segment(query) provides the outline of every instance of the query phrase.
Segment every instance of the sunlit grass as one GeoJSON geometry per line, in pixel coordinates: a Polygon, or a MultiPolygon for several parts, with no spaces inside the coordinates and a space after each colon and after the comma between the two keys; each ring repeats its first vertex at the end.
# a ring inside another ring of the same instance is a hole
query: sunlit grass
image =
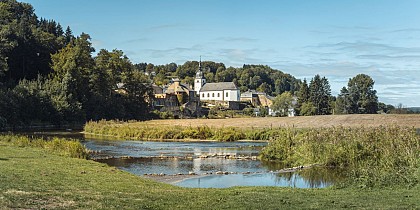
{"type": "Polygon", "coordinates": [[[275,187],[237,187],[225,189],[199,189],[183,188],[156,182],[133,175],[94,161],[53,154],[44,148],[28,146],[21,147],[3,139],[0,143],[0,209],[310,209],[411,209],[419,207],[420,195],[420,188],[406,189],[402,188],[386,189],[355,189],[351,188],[339,189],[332,188],[322,189],[299,189],[275,187]]]}
{"type": "Polygon", "coordinates": [[[392,126],[387,127],[367,128],[360,127],[358,128],[349,128],[339,127],[316,129],[297,130],[291,129],[269,142],[268,146],[262,150],[261,155],[263,159],[280,161],[290,166],[320,164],[329,167],[338,167],[348,169],[349,184],[364,187],[384,186],[401,185],[409,187],[416,185],[420,182],[418,172],[420,165],[420,138],[415,129],[392,126]]]}

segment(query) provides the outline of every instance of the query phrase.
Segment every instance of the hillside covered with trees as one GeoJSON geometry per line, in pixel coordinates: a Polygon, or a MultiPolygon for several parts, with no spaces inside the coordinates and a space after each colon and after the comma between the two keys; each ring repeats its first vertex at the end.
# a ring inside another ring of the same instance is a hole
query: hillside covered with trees
{"type": "MultiPolygon", "coordinates": [[[[20,126],[50,124],[58,125],[73,123],[83,123],[87,121],[100,119],[141,120],[150,118],[149,104],[152,96],[151,84],[167,85],[172,78],[180,78],[184,83],[192,85],[199,61],[188,61],[180,65],[173,63],[162,65],[143,63],[133,64],[121,50],[109,51],[101,48],[95,56],[90,34],[73,35],[70,25],[64,28],[56,21],[39,18],[30,4],[17,2],[16,0],[0,0],[0,128],[20,126]]],[[[331,91],[327,78],[317,75],[308,83],[295,78],[291,75],[264,65],[244,65],[240,67],[227,67],[222,63],[205,60],[202,64],[207,82],[222,82],[233,81],[242,91],[254,90],[282,98],[276,102],[278,107],[285,107],[284,103],[290,104],[291,97],[296,96],[298,103],[294,105],[300,115],[322,115],[336,113],[350,114],[357,113],[376,113],[379,109],[385,111],[394,108],[377,102],[376,92],[373,88],[374,81],[367,75],[358,75],[349,81],[348,87],[344,87],[338,97],[331,96],[331,91]]]]}

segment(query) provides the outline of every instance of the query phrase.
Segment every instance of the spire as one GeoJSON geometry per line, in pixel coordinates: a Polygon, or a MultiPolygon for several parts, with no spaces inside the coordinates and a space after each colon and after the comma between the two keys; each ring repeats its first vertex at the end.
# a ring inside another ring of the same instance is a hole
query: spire
{"type": "Polygon", "coordinates": [[[199,77],[199,79],[203,78],[203,75],[201,63],[201,55],[200,57],[199,66],[198,70],[196,74],[196,78],[198,79],[199,77]]]}

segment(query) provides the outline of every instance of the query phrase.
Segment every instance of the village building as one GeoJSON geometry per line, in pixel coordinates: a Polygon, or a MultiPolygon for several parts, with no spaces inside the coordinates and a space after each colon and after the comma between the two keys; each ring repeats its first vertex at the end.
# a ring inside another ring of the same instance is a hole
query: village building
{"type": "Polygon", "coordinates": [[[262,92],[258,92],[254,90],[249,90],[241,94],[240,99],[240,101],[244,102],[248,102],[251,103],[252,106],[257,107],[261,107],[259,106],[265,107],[269,107],[272,105],[273,101],[273,97],[266,94],[267,93],[262,92]]]}
{"type": "Polygon", "coordinates": [[[203,75],[201,64],[201,60],[200,58],[199,66],[194,83],[194,89],[196,93],[199,97],[201,101],[205,101],[228,102],[240,102],[240,91],[238,87],[232,82],[207,83],[203,75]]]}
{"type": "Polygon", "coordinates": [[[198,98],[195,93],[195,91],[191,89],[188,85],[181,83],[179,79],[172,79],[172,83],[165,89],[157,86],[153,87],[154,95],[154,100],[153,104],[154,108],[163,111],[171,111],[176,115],[180,115],[195,116],[199,115],[200,107],[198,98]]]}

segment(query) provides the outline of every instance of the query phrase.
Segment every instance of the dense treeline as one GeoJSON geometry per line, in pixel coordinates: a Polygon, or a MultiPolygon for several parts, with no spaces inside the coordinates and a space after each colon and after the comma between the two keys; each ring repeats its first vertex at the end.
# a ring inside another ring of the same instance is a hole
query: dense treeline
{"type": "Polygon", "coordinates": [[[91,56],[95,50],[92,46],[89,35],[83,33],[75,38],[69,26],[64,32],[61,25],[53,20],[38,19],[32,6],[26,3],[20,3],[14,0],[1,0],[0,6],[0,127],[9,127],[24,126],[34,124],[52,124],[83,123],[87,120],[110,119],[144,119],[148,112],[148,105],[147,101],[151,93],[150,83],[148,78],[141,72],[135,69],[133,65],[122,51],[116,50],[111,51],[101,50],[96,57],[91,56]],[[125,86],[116,87],[119,83],[125,86]]]}
{"type": "MultiPolygon", "coordinates": [[[[268,66],[260,65],[244,65],[240,68],[230,67],[227,68],[223,63],[218,63],[211,61],[203,61],[201,64],[204,71],[204,76],[208,82],[233,82],[240,88],[241,92],[249,90],[257,90],[275,96],[287,91],[292,92],[293,93],[299,89],[301,81],[291,75],[272,68],[268,66]]],[[[181,65],[178,65],[174,63],[163,65],[157,65],[142,63],[135,65],[137,69],[146,72],[156,85],[165,85],[170,83],[170,78],[181,78],[184,83],[192,85],[194,84],[194,79],[199,66],[199,61],[188,61],[181,65]]]]}

